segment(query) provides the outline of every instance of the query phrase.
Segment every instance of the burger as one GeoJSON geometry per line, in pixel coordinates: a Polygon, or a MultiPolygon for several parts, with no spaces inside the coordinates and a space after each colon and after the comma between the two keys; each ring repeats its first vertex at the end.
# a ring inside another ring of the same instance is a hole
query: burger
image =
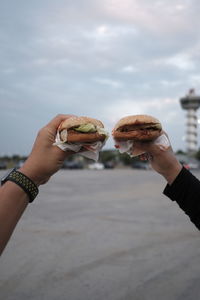
{"type": "Polygon", "coordinates": [[[105,144],[108,137],[108,134],[104,127],[103,123],[96,119],[88,117],[83,116],[79,117],[77,116],[73,116],[66,119],[59,125],[56,136],[55,140],[54,145],[59,147],[62,151],[71,151],[79,154],[83,156],[91,159],[97,161],[99,157],[99,153],[102,148],[105,144]]]}
{"type": "Polygon", "coordinates": [[[112,131],[112,134],[115,141],[115,146],[119,151],[121,153],[127,153],[132,157],[140,155],[145,152],[136,142],[148,142],[156,140],[160,136],[162,135],[162,127],[160,121],[153,117],[148,115],[133,115],[131,116],[127,116],[119,120],[116,124],[112,131]]]}
{"type": "Polygon", "coordinates": [[[104,126],[102,122],[96,119],[88,117],[83,116],[77,117],[79,116],[72,116],[61,123],[58,129],[60,140],[63,143],[67,142],[68,143],[87,143],[104,142],[108,136],[108,133],[105,131],[104,126]]]}
{"type": "Polygon", "coordinates": [[[128,116],[124,117],[118,121],[113,129],[112,134],[114,139],[118,141],[129,141],[127,140],[134,141],[152,141],[154,140],[161,135],[162,128],[161,124],[159,120],[149,115],[130,115],[132,116],[128,116]]]}

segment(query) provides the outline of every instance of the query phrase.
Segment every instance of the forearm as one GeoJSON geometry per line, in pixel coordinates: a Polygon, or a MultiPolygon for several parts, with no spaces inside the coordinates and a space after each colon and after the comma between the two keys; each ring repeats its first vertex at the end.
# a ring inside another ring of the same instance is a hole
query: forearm
{"type": "Polygon", "coordinates": [[[23,189],[16,184],[10,181],[7,181],[0,189],[0,254],[1,254],[7,243],[14,229],[25,209],[28,204],[29,200],[28,196],[23,190],[23,189]]]}
{"type": "Polygon", "coordinates": [[[196,226],[200,231],[200,182],[194,175],[184,168],[183,167],[181,171],[171,185],[167,185],[164,191],[164,194],[169,197],[172,201],[176,201],[182,210],[188,215],[190,219],[196,226]]]}
{"type": "Polygon", "coordinates": [[[53,145],[59,125],[72,115],[58,115],[39,131],[30,154],[24,165],[17,171],[12,171],[10,180],[6,176],[2,181],[3,185],[0,189],[0,254],[1,254],[7,243],[13,231],[29,202],[32,202],[38,194],[38,186],[47,182],[52,175],[60,169],[65,159],[70,153],[66,153],[57,147],[53,145]],[[20,173],[24,174],[25,176],[18,174],[20,173]]]}

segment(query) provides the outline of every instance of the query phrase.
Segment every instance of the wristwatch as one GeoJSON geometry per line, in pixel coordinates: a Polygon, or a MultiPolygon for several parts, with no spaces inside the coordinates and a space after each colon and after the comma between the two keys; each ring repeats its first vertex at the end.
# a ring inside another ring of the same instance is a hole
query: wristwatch
{"type": "Polygon", "coordinates": [[[33,202],[34,198],[35,199],[39,192],[38,188],[34,182],[28,177],[24,174],[19,171],[15,168],[14,168],[8,172],[1,180],[1,185],[8,181],[12,181],[13,182],[22,188],[28,195],[30,200],[29,199],[29,203],[33,202]]]}

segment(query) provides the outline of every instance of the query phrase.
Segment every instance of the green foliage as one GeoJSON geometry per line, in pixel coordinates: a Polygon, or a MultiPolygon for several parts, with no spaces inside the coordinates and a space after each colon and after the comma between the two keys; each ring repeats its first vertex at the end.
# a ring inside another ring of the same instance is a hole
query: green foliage
{"type": "MultiPolygon", "coordinates": [[[[100,152],[99,157],[99,161],[104,164],[105,163],[113,163],[114,165],[121,164],[127,166],[132,165],[133,161],[138,161],[139,159],[138,157],[134,158],[132,158],[126,153],[120,154],[119,150],[104,150],[100,152]]],[[[2,161],[7,162],[8,166],[11,167],[15,165],[20,161],[24,161],[28,158],[26,156],[22,156],[15,154],[11,156],[4,156],[0,157],[0,162],[2,161]]],[[[71,155],[67,157],[66,161],[81,161],[84,165],[84,163],[87,164],[91,162],[91,160],[83,157],[79,154],[75,154],[77,155],[71,155]]],[[[199,153],[199,160],[200,158],[200,151],[199,153]]]]}
{"type": "Polygon", "coordinates": [[[198,161],[199,159],[200,161],[200,149],[196,152],[195,157],[198,161]]]}
{"type": "Polygon", "coordinates": [[[117,151],[115,150],[104,150],[100,152],[99,157],[99,161],[103,163],[109,162],[112,161],[112,162],[116,162],[117,155],[117,151]]]}
{"type": "Polygon", "coordinates": [[[126,165],[131,165],[132,163],[132,158],[126,153],[122,153],[124,154],[119,154],[119,161],[121,161],[124,165],[128,166],[126,165]]]}
{"type": "Polygon", "coordinates": [[[180,149],[176,151],[176,154],[180,154],[185,155],[187,153],[180,149]]]}

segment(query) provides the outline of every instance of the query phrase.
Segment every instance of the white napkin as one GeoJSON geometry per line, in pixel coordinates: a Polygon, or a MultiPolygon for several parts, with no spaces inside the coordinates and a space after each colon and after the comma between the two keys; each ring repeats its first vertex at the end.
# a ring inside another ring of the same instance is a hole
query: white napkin
{"type": "MultiPolygon", "coordinates": [[[[137,149],[139,148],[134,149],[134,141],[130,140],[124,141],[116,141],[115,139],[115,145],[116,149],[118,149],[120,153],[125,153],[125,152],[131,156],[131,157],[135,157],[140,155],[144,153],[145,153],[144,150],[137,149]]],[[[163,150],[167,150],[170,146],[170,142],[166,135],[165,134],[161,134],[157,139],[152,142],[157,145],[163,150]]]]}
{"type": "Polygon", "coordinates": [[[58,146],[61,150],[65,151],[70,150],[76,152],[77,152],[82,148],[86,149],[84,150],[86,151],[81,151],[79,154],[90,159],[95,160],[93,161],[98,161],[100,151],[105,144],[106,141],[102,142],[100,141],[92,143],[70,143],[65,142],[61,141],[59,131],[58,131],[56,135],[55,142],[56,143],[52,144],[58,146]]]}

